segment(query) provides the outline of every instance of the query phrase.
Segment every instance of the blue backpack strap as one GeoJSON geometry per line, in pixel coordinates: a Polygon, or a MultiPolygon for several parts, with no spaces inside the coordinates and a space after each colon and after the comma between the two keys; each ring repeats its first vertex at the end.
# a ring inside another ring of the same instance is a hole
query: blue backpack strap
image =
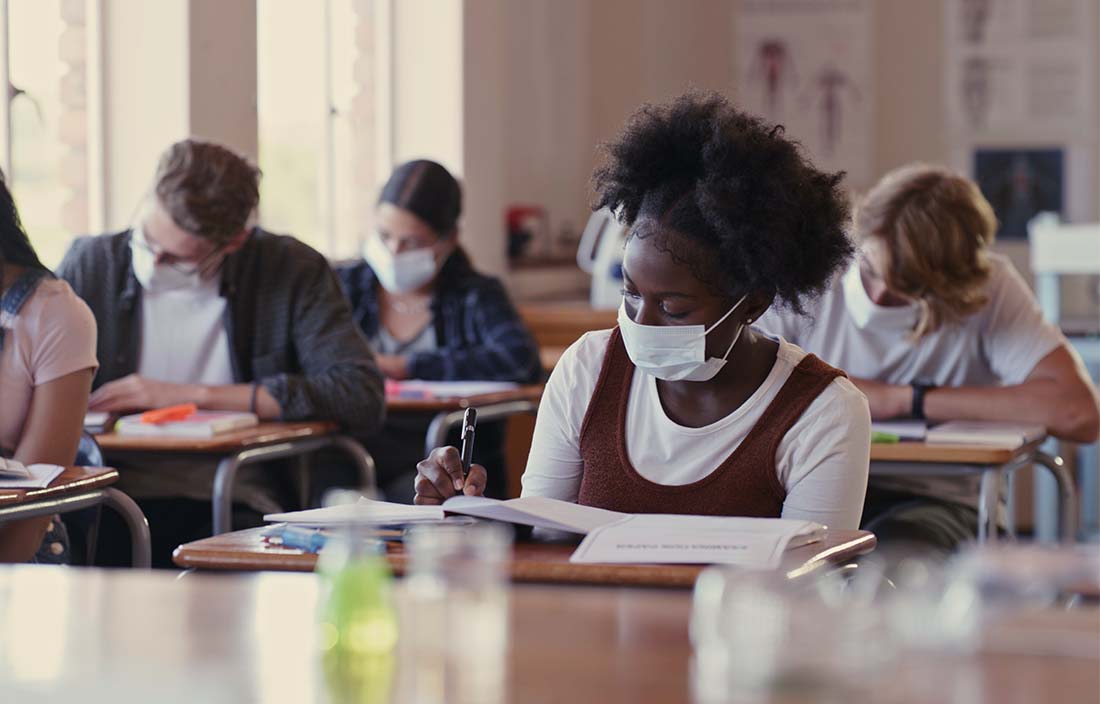
{"type": "Polygon", "coordinates": [[[49,272],[35,268],[28,268],[0,298],[0,350],[2,350],[6,328],[11,327],[13,319],[33,294],[41,281],[50,276],[49,272]]]}

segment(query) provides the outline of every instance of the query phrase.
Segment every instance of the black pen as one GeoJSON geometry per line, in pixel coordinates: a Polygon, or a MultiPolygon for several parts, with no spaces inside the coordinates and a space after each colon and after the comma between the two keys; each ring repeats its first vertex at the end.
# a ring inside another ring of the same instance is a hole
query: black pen
{"type": "MultiPolygon", "coordinates": [[[[463,489],[471,467],[475,435],[475,431],[477,416],[476,408],[470,407],[466,409],[464,416],[461,437],[461,457],[463,480],[463,489]]],[[[464,490],[459,490],[460,495],[464,490]]]]}

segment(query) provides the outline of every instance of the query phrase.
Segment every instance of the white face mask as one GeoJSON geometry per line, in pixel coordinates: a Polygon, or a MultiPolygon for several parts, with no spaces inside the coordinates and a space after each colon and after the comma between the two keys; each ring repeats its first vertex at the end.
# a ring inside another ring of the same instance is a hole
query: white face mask
{"type": "Polygon", "coordinates": [[[728,357],[739,338],[745,326],[740,325],[724,356],[720,358],[706,358],[706,336],[731,315],[745,299],[744,295],[726,314],[708,329],[704,325],[666,326],[653,326],[639,324],[630,319],[625,309],[625,301],[620,307],[618,313],[618,324],[628,355],[636,367],[657,378],[668,381],[707,381],[715,377],[725,365],[728,357]]]}
{"type": "Polygon", "coordinates": [[[897,306],[881,306],[872,301],[865,288],[857,259],[844,275],[843,284],[845,306],[854,325],[861,330],[873,327],[885,330],[911,330],[916,323],[917,309],[915,305],[897,306]]]}
{"type": "Polygon", "coordinates": [[[156,263],[156,256],[148,247],[143,245],[144,235],[138,227],[132,231],[130,245],[132,267],[135,277],[145,291],[159,292],[198,288],[206,282],[201,272],[185,273],[169,265],[156,263]]]}
{"type": "Polygon", "coordinates": [[[369,236],[363,247],[364,258],[376,275],[382,286],[391,293],[404,293],[417,289],[426,284],[434,278],[439,268],[434,247],[426,247],[395,254],[375,236],[369,236]]]}

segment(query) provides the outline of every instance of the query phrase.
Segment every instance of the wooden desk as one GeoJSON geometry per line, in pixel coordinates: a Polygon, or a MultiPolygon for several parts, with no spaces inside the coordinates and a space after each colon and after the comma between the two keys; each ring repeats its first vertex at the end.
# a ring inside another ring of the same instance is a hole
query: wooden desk
{"type": "Polygon", "coordinates": [[[39,489],[10,489],[0,490],[0,522],[26,519],[65,513],[99,505],[106,505],[119,513],[126,523],[131,535],[133,566],[146,568],[150,566],[151,550],[149,530],[145,517],[138,506],[125,494],[110,486],[120,479],[117,470],[105,467],[68,467],[46,487],[39,489]]]}
{"type": "MultiPolygon", "coordinates": [[[[323,581],[313,575],[275,574],[211,576],[83,569],[77,570],[0,567],[1,614],[7,643],[37,646],[0,648],[0,701],[78,701],[86,704],[288,702],[303,704],[338,701],[326,685],[316,621],[323,581]]],[[[396,656],[376,663],[373,697],[355,698],[356,702],[424,702],[649,704],[691,701],[691,647],[687,631],[692,599],[687,591],[518,585],[510,590],[510,614],[499,649],[501,659],[471,656],[461,666],[415,656],[408,625],[403,626],[396,656]],[[463,699],[455,680],[474,671],[486,677],[489,692],[463,699]],[[427,692],[433,685],[447,692],[427,692]]],[[[968,704],[1095,703],[1100,681],[1095,634],[1100,626],[1097,611],[1083,609],[1004,616],[984,634],[990,648],[973,655],[945,653],[888,653],[857,696],[837,696],[836,701],[873,701],[906,704],[964,701],[968,704]],[[1070,643],[1076,639],[1080,656],[1037,654],[1034,642],[1070,643]]],[[[800,689],[764,701],[792,704],[823,701],[824,694],[809,684],[800,689]]],[[[412,615],[401,611],[398,624],[408,624],[412,615]]]]}
{"type": "Polygon", "coordinates": [[[1060,458],[1048,455],[1039,450],[1040,441],[1012,449],[1007,449],[976,445],[951,445],[909,441],[896,443],[872,443],[870,455],[870,476],[956,476],[979,475],[981,479],[978,513],[978,542],[994,542],[997,537],[997,508],[1005,475],[1032,463],[1047,468],[1059,486],[1059,505],[1062,539],[1067,542],[1075,541],[1077,528],[1077,493],[1073,477],[1060,458]]]}
{"type": "Polygon", "coordinates": [[[215,535],[231,530],[233,485],[240,466],[291,457],[298,458],[303,475],[308,467],[304,457],[327,446],[337,448],[350,458],[358,471],[363,487],[375,487],[374,461],[359,443],[349,437],[337,434],[338,426],[330,422],[266,422],[253,427],[221,434],[209,439],[133,437],[112,433],[99,434],[95,437],[108,462],[132,461],[135,456],[163,454],[184,454],[198,458],[216,459],[218,463],[212,490],[213,531],[215,535]]]}
{"type": "MultiPolygon", "coordinates": [[[[692,565],[611,565],[573,564],[568,561],[575,545],[535,543],[516,543],[510,568],[513,580],[523,582],[662,587],[691,587],[703,567],[692,565]]],[[[262,527],[213,537],[182,545],[174,553],[174,561],[179,567],[215,570],[255,571],[260,570],[295,571],[313,571],[317,558],[315,554],[268,544],[261,537],[262,527]]],[[[863,531],[830,531],[822,542],[788,550],[780,569],[791,578],[801,578],[827,565],[840,563],[873,550],[876,542],[873,534],[863,531]]],[[[388,558],[396,573],[404,573],[406,557],[400,544],[390,544],[388,558]]]]}
{"type": "Polygon", "coordinates": [[[543,391],[543,385],[525,385],[510,390],[464,397],[417,399],[387,397],[387,414],[431,415],[425,440],[424,457],[428,456],[435,448],[446,445],[450,432],[461,425],[466,408],[476,407],[479,423],[506,419],[512,416],[526,413],[533,414],[537,412],[543,391]]]}

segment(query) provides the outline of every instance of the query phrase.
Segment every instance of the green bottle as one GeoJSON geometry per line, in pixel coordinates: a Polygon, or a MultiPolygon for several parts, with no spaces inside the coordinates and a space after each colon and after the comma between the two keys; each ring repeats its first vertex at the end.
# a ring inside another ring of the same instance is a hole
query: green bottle
{"type": "Polygon", "coordinates": [[[350,704],[380,704],[389,700],[392,685],[398,629],[391,571],[383,556],[384,548],[382,542],[355,535],[360,531],[353,530],[347,539],[328,542],[319,560],[318,569],[325,581],[325,590],[320,609],[319,638],[326,678],[333,701],[350,704]]]}

